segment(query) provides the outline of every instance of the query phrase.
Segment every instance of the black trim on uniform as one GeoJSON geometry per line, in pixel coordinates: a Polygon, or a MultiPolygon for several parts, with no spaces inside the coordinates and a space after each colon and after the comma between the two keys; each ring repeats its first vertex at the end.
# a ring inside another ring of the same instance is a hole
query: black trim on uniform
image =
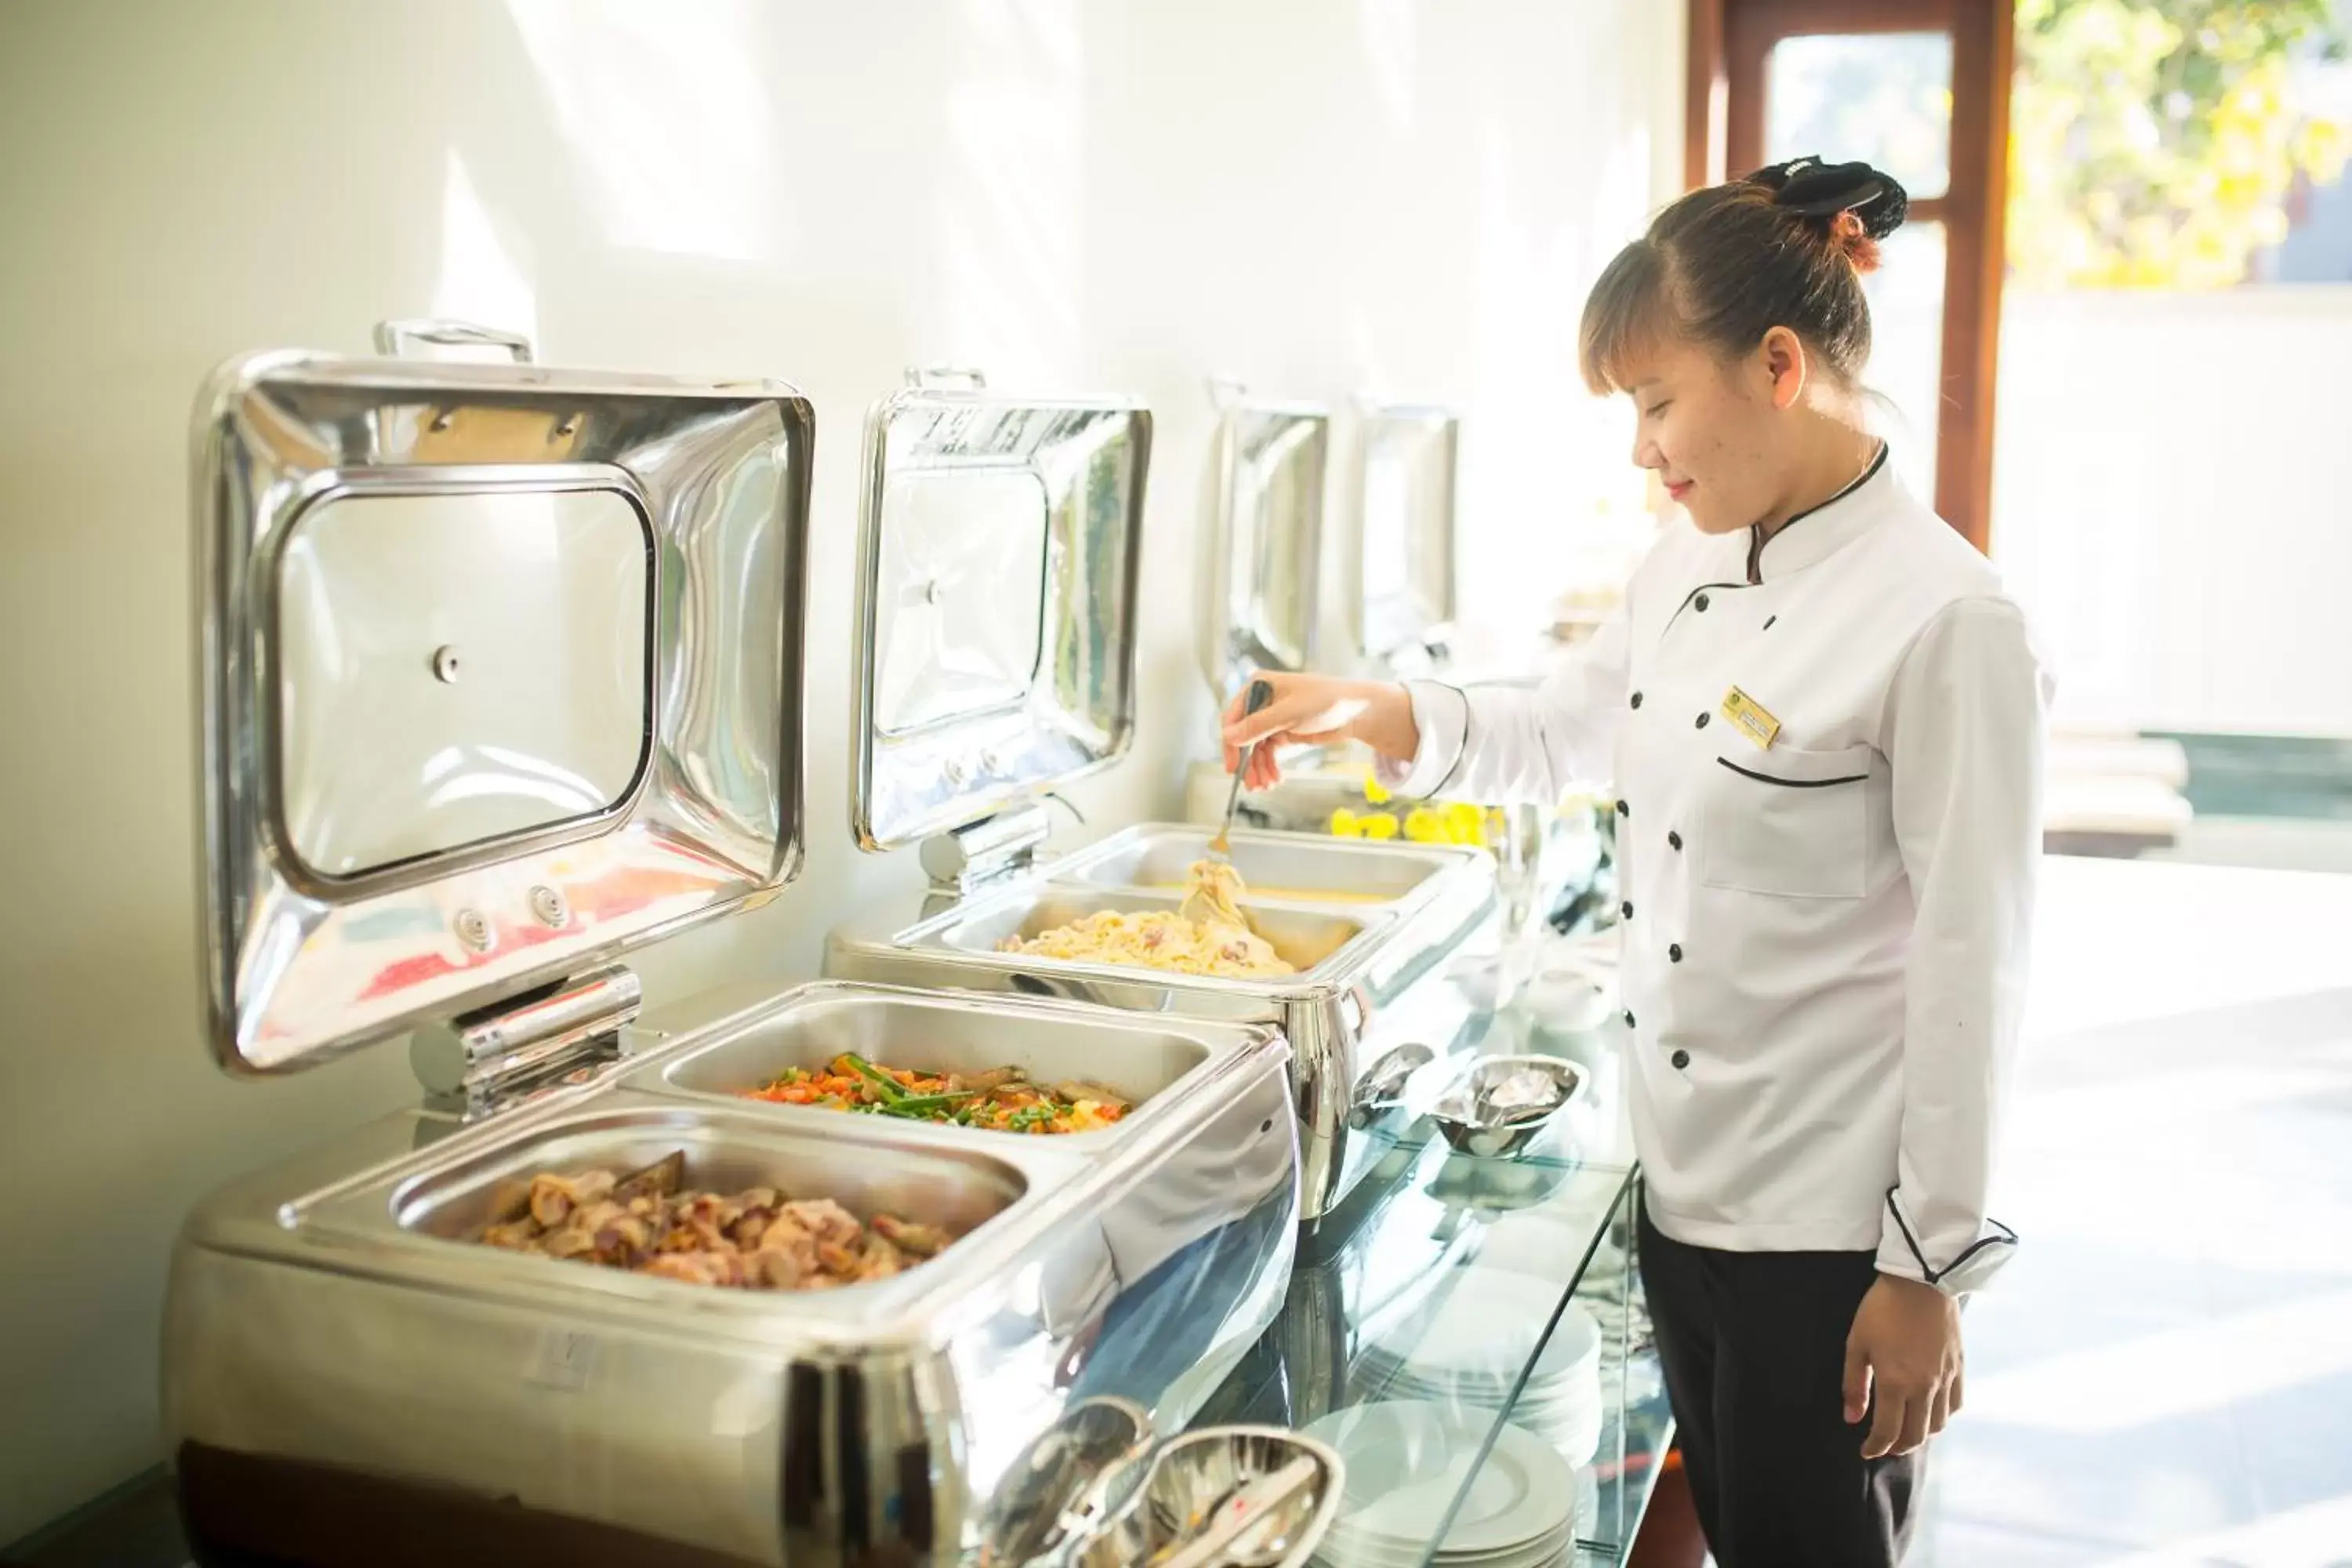
{"type": "Polygon", "coordinates": [[[1719,765],[1749,779],[1783,787],[1805,789],[1828,787],[1866,782],[1869,774],[1853,775],[1823,780],[1794,780],[1756,772],[1741,766],[1727,758],[1717,757],[1719,765]]]}
{"type": "Polygon", "coordinates": [[[1701,596],[1712,592],[1742,590],[1753,584],[1726,582],[1701,584],[1692,588],[1660,633],[1661,638],[1671,630],[1682,613],[1692,606],[1701,596]]]}
{"type": "MultiPolygon", "coordinates": [[[[1887,459],[1890,446],[1882,439],[1876,455],[1864,471],[1830,498],[1787,519],[1774,533],[1774,538],[1794,523],[1821,511],[1851,495],[1878,474],[1887,459]]],[[[1761,585],[1761,554],[1769,541],[1762,533],[1760,524],[1750,524],[1751,542],[1748,561],[1748,585],[1761,585]]]]}
{"type": "Polygon", "coordinates": [[[1435,785],[1426,793],[1432,799],[1441,794],[1461,771],[1466,760],[1470,745],[1473,708],[1466,689],[1441,683],[1435,683],[1454,694],[1462,705],[1462,735],[1455,758],[1435,785]]]}
{"type": "Polygon", "coordinates": [[[1900,1184],[1886,1190],[1886,1205],[1908,1249],[1920,1268],[1926,1283],[1938,1287],[1942,1279],[1959,1270],[1979,1254],[1994,1246],[2019,1246],[2020,1239],[2016,1232],[1999,1220],[1988,1215],[1985,1222],[2000,1234],[1981,1237],[1966,1247],[1946,1269],[1938,1270],[1929,1265],[1919,1244],[1896,1200],[1900,1184]]]}

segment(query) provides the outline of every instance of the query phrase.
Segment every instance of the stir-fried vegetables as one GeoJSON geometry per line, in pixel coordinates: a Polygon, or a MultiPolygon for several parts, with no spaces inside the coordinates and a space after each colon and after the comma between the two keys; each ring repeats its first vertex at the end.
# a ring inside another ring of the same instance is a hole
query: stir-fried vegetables
{"type": "Polygon", "coordinates": [[[843,1053],[821,1069],[792,1068],[761,1088],[745,1092],[750,1099],[858,1113],[943,1122],[1017,1133],[1049,1134],[1090,1131],[1114,1125],[1132,1110],[1127,1099],[1100,1085],[1071,1080],[1045,1087],[1031,1081],[1020,1068],[1003,1067],[975,1075],[929,1074],[877,1065],[854,1053],[843,1053]]]}

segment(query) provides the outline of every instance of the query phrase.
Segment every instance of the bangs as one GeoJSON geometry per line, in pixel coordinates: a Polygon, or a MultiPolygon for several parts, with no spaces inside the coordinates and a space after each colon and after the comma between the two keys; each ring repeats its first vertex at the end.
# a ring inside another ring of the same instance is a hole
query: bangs
{"type": "Polygon", "coordinates": [[[1629,370],[1659,347],[1670,333],[1664,258],[1656,245],[1646,239],[1628,244],[1609,264],[1589,294],[1581,318],[1579,338],[1579,365],[1586,385],[1597,396],[1630,389],[1629,370]]]}

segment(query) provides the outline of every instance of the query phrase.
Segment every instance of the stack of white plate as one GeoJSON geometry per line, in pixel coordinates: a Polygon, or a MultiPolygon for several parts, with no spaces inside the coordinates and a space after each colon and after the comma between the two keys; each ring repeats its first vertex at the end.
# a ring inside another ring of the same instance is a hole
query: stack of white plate
{"type": "Polygon", "coordinates": [[[1307,1435],[1331,1446],[1346,1462],[1347,1485],[1339,1510],[1316,1554],[1324,1568],[1418,1568],[1456,1496],[1468,1485],[1461,1509],[1433,1558],[1448,1568],[1555,1568],[1571,1556],[1579,1488],[1574,1469],[1548,1441],[1517,1426],[1504,1426],[1482,1466],[1479,1450],[1495,1420],[1490,1413],[1431,1402],[1379,1403],[1341,1411],[1307,1427],[1307,1435]]]}
{"type": "Polygon", "coordinates": [[[1622,1368],[1626,1345],[1647,1343],[1651,1327],[1639,1301],[1624,1301],[1630,1261],[1623,1247],[1604,1246],[1578,1276],[1588,1235],[1540,1205],[1500,1216],[1488,1226],[1479,1256],[1481,1265],[1550,1281],[1563,1289],[1570,1280],[1577,1281],[1578,1305],[1584,1309],[1600,1331],[1601,1347],[1598,1368],[1604,1384],[1622,1368]]]}
{"type": "MultiPolygon", "coordinates": [[[[1481,1413],[1500,1412],[1562,1291],[1559,1285],[1503,1268],[1464,1268],[1433,1309],[1404,1321],[1365,1349],[1360,1370],[1391,1398],[1432,1403],[1481,1413]]],[[[1605,1417],[1601,1384],[1602,1337],[1594,1318],[1573,1300],[1565,1307],[1509,1414],[1512,1424],[1544,1439],[1573,1468],[1592,1461],[1605,1417]]]]}

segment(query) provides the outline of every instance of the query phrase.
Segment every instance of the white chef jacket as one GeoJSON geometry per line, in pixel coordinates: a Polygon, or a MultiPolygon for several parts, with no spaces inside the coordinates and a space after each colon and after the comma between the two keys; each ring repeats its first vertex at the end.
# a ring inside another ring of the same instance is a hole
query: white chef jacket
{"type": "Polygon", "coordinates": [[[1999,1110],[2020,1023],[2040,839],[2043,728],[2051,689],[2022,618],[1988,562],[1908,491],[1882,456],[1862,480],[1757,545],[1754,531],[1708,537],[1682,521],[1671,525],[1629,583],[1621,611],[1538,690],[1411,685],[1421,743],[1410,766],[1384,770],[1400,795],[1556,802],[1574,780],[1614,777],[1624,952],[1622,966],[1633,1124],[1653,1221],[1669,1237],[1732,1251],[1875,1250],[1878,1269],[1961,1293],[1980,1287],[2011,1256],[2017,1237],[1985,1212],[1999,1110]],[[1761,712],[1743,728],[1735,692],[1761,712]]]}

